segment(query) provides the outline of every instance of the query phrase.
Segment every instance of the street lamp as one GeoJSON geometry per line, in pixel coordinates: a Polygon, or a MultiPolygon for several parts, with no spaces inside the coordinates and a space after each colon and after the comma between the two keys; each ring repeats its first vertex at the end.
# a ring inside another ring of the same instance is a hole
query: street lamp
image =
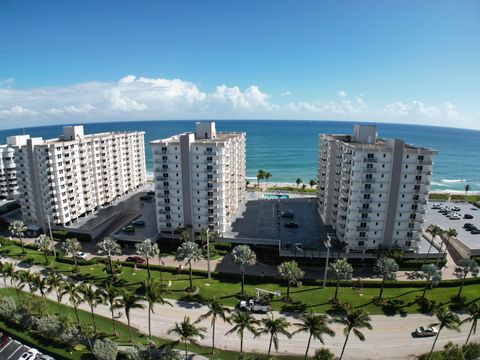
{"type": "Polygon", "coordinates": [[[49,215],[47,213],[47,219],[49,234],[52,245],[52,248],[54,257],[56,257],[56,253],[55,246],[53,239],[51,227],[49,215]]]}
{"type": "Polygon", "coordinates": [[[327,249],[327,254],[325,264],[324,277],[323,284],[323,288],[327,287],[326,286],[327,275],[328,269],[328,265],[329,257],[330,253],[331,241],[330,235],[327,234],[327,239],[323,241],[327,249]]]}
{"type": "Polygon", "coordinates": [[[210,259],[210,255],[209,238],[209,227],[207,227],[206,232],[207,251],[207,276],[209,280],[211,277],[210,259]]]}

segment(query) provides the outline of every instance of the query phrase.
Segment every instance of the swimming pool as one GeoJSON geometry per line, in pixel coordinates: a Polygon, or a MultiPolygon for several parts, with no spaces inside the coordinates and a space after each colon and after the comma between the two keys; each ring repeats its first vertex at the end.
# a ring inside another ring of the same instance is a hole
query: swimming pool
{"type": "Polygon", "coordinates": [[[276,194],[265,194],[264,193],[263,198],[268,199],[289,199],[289,195],[281,194],[282,195],[276,194]]]}

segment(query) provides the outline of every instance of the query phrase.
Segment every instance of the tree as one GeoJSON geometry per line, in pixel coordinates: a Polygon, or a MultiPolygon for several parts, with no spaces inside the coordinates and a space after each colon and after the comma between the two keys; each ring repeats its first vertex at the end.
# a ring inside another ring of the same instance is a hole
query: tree
{"type": "Polygon", "coordinates": [[[122,308],[121,295],[122,297],[123,290],[120,289],[110,284],[106,286],[105,291],[103,296],[105,297],[107,303],[108,303],[111,314],[112,322],[113,335],[116,336],[118,335],[116,329],[115,321],[114,310],[122,308]]]}
{"type": "Polygon", "coordinates": [[[227,323],[230,321],[227,315],[231,312],[230,308],[226,307],[215,297],[211,299],[207,300],[206,304],[205,304],[208,308],[208,312],[204,314],[199,317],[199,321],[211,318],[212,336],[212,353],[215,353],[215,329],[217,317],[227,323]]]}
{"type": "Polygon", "coordinates": [[[109,237],[105,237],[103,241],[97,244],[98,254],[107,256],[110,275],[110,282],[113,282],[114,270],[113,272],[112,256],[115,255],[121,255],[122,251],[120,245],[113,239],[109,237]]]}
{"type": "Polygon", "coordinates": [[[127,323],[129,331],[129,336],[130,342],[133,342],[133,340],[130,322],[130,311],[134,309],[144,309],[145,307],[142,303],[142,298],[138,296],[133,292],[129,291],[124,291],[122,295],[121,304],[122,306],[125,310],[125,314],[127,319],[127,323]]]}
{"type": "Polygon", "coordinates": [[[43,277],[38,273],[34,273],[29,275],[30,288],[31,288],[32,293],[36,291],[39,291],[41,296],[44,301],[47,290],[48,286],[47,282],[47,278],[43,277]]]}
{"type": "Polygon", "coordinates": [[[243,347],[244,331],[246,330],[254,335],[258,334],[257,333],[255,328],[260,322],[254,318],[251,313],[243,311],[238,312],[234,312],[230,318],[230,322],[234,325],[225,335],[230,335],[228,334],[236,333],[240,338],[240,353],[243,353],[243,347]]]}
{"type": "Polygon", "coordinates": [[[143,282],[143,290],[145,294],[145,298],[148,304],[148,323],[149,339],[151,339],[151,315],[154,311],[154,303],[167,304],[172,306],[172,304],[165,300],[163,296],[165,292],[164,285],[160,284],[156,279],[151,279],[143,282]]]}
{"type": "Polygon", "coordinates": [[[75,272],[78,273],[77,253],[81,251],[82,247],[79,241],[75,238],[67,238],[62,245],[62,247],[65,251],[66,253],[71,255],[73,257],[74,261],[75,268],[75,272]]]}
{"type": "Polygon", "coordinates": [[[175,261],[186,261],[189,267],[189,276],[190,286],[188,290],[193,291],[194,287],[193,288],[192,266],[192,262],[196,262],[202,259],[202,255],[200,250],[198,246],[195,242],[187,241],[180,245],[180,246],[177,250],[175,257],[175,261]]]}
{"type": "Polygon", "coordinates": [[[279,274],[282,279],[287,281],[287,293],[286,295],[287,299],[290,299],[290,288],[293,284],[294,286],[301,285],[300,279],[302,279],[305,273],[301,270],[296,261],[293,260],[284,262],[278,266],[278,270],[279,274]]]}
{"type": "Polygon", "coordinates": [[[254,251],[247,245],[237,245],[232,251],[232,258],[235,263],[240,266],[241,274],[241,294],[244,295],[244,283],[245,283],[244,279],[246,267],[254,265],[256,262],[256,255],[254,251]]]}
{"type": "Polygon", "coordinates": [[[48,255],[50,244],[50,239],[47,235],[43,234],[42,233],[36,241],[36,244],[39,250],[43,252],[45,259],[45,264],[48,264],[48,255]]]}
{"type": "Polygon", "coordinates": [[[102,339],[97,339],[94,343],[92,352],[97,360],[116,360],[118,352],[118,347],[116,342],[107,338],[102,339]]]}
{"type": "Polygon", "coordinates": [[[365,335],[359,330],[365,328],[371,330],[372,328],[370,315],[365,310],[360,308],[358,309],[353,308],[350,303],[345,305],[344,309],[345,311],[341,318],[335,320],[338,324],[344,325],[344,330],[345,340],[339,360],[341,360],[343,356],[349,337],[352,331],[357,338],[361,341],[365,341],[365,335]]]}
{"type": "Polygon", "coordinates": [[[64,283],[64,281],[63,277],[59,274],[55,272],[48,274],[47,278],[47,283],[49,286],[47,290],[47,294],[53,291],[54,290],[56,294],[56,297],[59,310],[59,313],[62,314],[62,310],[61,301],[63,296],[62,292],[62,288],[64,283]]]}
{"type": "Polygon", "coordinates": [[[80,321],[78,313],[78,306],[82,299],[80,295],[80,291],[79,288],[74,282],[70,281],[67,281],[63,283],[62,290],[62,297],[63,295],[67,295],[69,296],[69,300],[72,304],[74,308],[75,316],[76,316],[77,324],[80,325],[80,321]]]}
{"type": "Polygon", "coordinates": [[[480,307],[478,302],[474,302],[476,303],[471,304],[468,309],[469,313],[469,316],[463,320],[462,320],[461,324],[470,322],[472,323],[468,336],[466,340],[465,345],[467,345],[470,339],[472,333],[476,333],[477,324],[479,319],[480,319],[480,307]]]}
{"type": "Polygon", "coordinates": [[[9,227],[9,231],[15,236],[19,238],[21,247],[22,249],[22,255],[26,254],[24,246],[23,239],[24,235],[27,230],[27,228],[23,222],[24,221],[18,220],[13,220],[9,227]]]}
{"type": "Polygon", "coordinates": [[[426,360],[430,359],[434,349],[437,341],[442,329],[445,328],[459,331],[460,320],[459,317],[448,309],[439,307],[435,310],[435,314],[437,318],[438,322],[428,325],[431,326],[438,326],[438,331],[435,337],[435,339],[429,354],[426,360]]]}
{"type": "Polygon", "coordinates": [[[318,340],[324,345],[323,335],[328,335],[332,337],[335,336],[335,332],[328,326],[331,324],[331,320],[325,315],[318,315],[310,311],[311,312],[302,314],[299,318],[300,322],[295,324],[297,330],[293,334],[304,332],[309,334],[309,338],[307,343],[307,347],[305,353],[304,359],[307,359],[308,354],[312,338],[318,340]]]}
{"type": "Polygon", "coordinates": [[[314,187],[317,183],[317,181],[313,179],[312,178],[309,182],[310,187],[313,188],[313,185],[314,187]]]}
{"type": "Polygon", "coordinates": [[[268,181],[272,176],[273,175],[269,172],[265,172],[264,177],[265,183],[265,187],[268,188],[268,184],[267,186],[268,181]]]}
{"type": "Polygon", "coordinates": [[[330,265],[330,271],[335,278],[336,282],[336,288],[334,298],[336,301],[338,298],[338,294],[340,283],[340,281],[351,280],[353,272],[353,268],[351,264],[350,265],[346,259],[339,259],[330,265]]]}
{"type": "Polygon", "coordinates": [[[265,171],[262,169],[260,169],[257,174],[256,176],[258,185],[259,188],[260,186],[260,181],[264,179],[265,177],[265,171]]]}
{"type": "Polygon", "coordinates": [[[381,275],[382,279],[381,290],[380,288],[379,298],[382,298],[383,291],[384,289],[384,285],[386,280],[392,280],[396,279],[396,272],[398,271],[399,267],[395,260],[391,258],[385,257],[381,257],[377,260],[376,267],[376,272],[381,275]]]}
{"type": "Polygon", "coordinates": [[[96,333],[96,330],[90,325],[82,324],[80,327],[80,335],[84,337],[88,344],[88,347],[90,351],[93,351],[92,340],[96,333]]]}
{"type": "Polygon", "coordinates": [[[272,313],[271,316],[261,319],[261,324],[264,326],[257,329],[257,334],[269,334],[270,336],[268,352],[268,356],[270,356],[272,344],[272,342],[274,346],[276,352],[279,348],[279,342],[278,335],[282,334],[290,338],[292,336],[288,331],[290,324],[284,317],[275,318],[272,313]]]}
{"type": "Polygon", "coordinates": [[[6,262],[8,263],[1,263],[0,261],[1,266],[0,267],[0,271],[2,275],[4,283],[4,286],[6,289],[7,285],[7,277],[10,277],[10,279],[15,271],[15,267],[12,263],[6,262]]]}
{"type": "Polygon", "coordinates": [[[446,246],[447,248],[449,244],[451,239],[454,238],[456,238],[458,236],[458,232],[454,229],[453,228],[449,228],[449,229],[443,232],[444,235],[447,239],[447,246],[446,246]]]}
{"type": "Polygon", "coordinates": [[[461,347],[457,344],[453,344],[452,342],[448,342],[444,347],[444,351],[442,353],[442,359],[445,360],[465,360],[465,358],[461,347]]]}
{"type": "Polygon", "coordinates": [[[422,277],[426,279],[424,290],[422,296],[423,297],[425,297],[426,293],[428,287],[432,288],[438,284],[442,278],[442,274],[435,264],[423,264],[421,270],[424,276],[422,277]]]}
{"type": "Polygon", "coordinates": [[[190,240],[190,236],[188,230],[186,228],[182,228],[179,232],[180,242],[182,243],[186,242],[190,240]]]}
{"type": "Polygon", "coordinates": [[[470,274],[475,277],[478,276],[479,270],[479,268],[476,261],[472,259],[461,259],[458,264],[454,271],[455,276],[461,279],[461,285],[457,294],[457,298],[460,298],[462,290],[463,290],[464,284],[466,277],[470,274]]]}
{"type": "Polygon", "coordinates": [[[198,327],[195,322],[191,323],[190,317],[185,316],[182,322],[176,322],[174,327],[168,330],[167,334],[174,334],[179,336],[179,341],[184,343],[185,349],[185,359],[188,359],[188,343],[198,345],[196,338],[204,339],[205,335],[204,334],[207,329],[203,327],[198,327]]]}
{"type": "Polygon", "coordinates": [[[301,183],[303,183],[302,179],[298,178],[297,178],[295,182],[296,184],[297,189],[298,187],[301,183]]]}
{"type": "Polygon", "coordinates": [[[316,350],[313,360],[334,360],[336,359],[335,355],[328,349],[326,348],[323,348],[316,350]]]}
{"type": "Polygon", "coordinates": [[[135,244],[136,252],[138,255],[146,260],[148,276],[149,280],[151,278],[149,262],[150,259],[154,257],[159,255],[160,252],[157,244],[156,243],[152,243],[151,239],[147,239],[142,242],[143,243],[139,243],[135,244]]]}
{"type": "Polygon", "coordinates": [[[104,293],[101,289],[96,289],[90,284],[84,283],[80,285],[80,291],[83,296],[83,301],[89,305],[91,312],[92,321],[93,329],[96,334],[97,328],[94,310],[98,304],[101,304],[105,303],[104,293]]]}
{"type": "Polygon", "coordinates": [[[465,194],[467,194],[470,190],[470,186],[471,185],[467,184],[464,186],[465,194]]]}
{"type": "Polygon", "coordinates": [[[443,230],[437,225],[430,225],[425,232],[430,234],[432,238],[432,241],[430,241],[430,245],[427,253],[425,257],[425,259],[427,259],[431,251],[431,249],[435,240],[436,236],[438,236],[442,234],[443,230]]]}

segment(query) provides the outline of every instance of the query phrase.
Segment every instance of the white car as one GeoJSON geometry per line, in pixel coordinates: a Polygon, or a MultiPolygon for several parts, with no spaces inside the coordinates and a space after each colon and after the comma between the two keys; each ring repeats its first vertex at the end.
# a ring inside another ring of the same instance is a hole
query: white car
{"type": "Polygon", "coordinates": [[[415,329],[414,335],[417,337],[428,337],[437,335],[438,331],[439,330],[435,327],[429,327],[431,326],[425,327],[421,326],[421,327],[415,329]]]}
{"type": "Polygon", "coordinates": [[[87,254],[83,252],[77,252],[75,255],[76,258],[86,260],[87,258],[87,254]]]}
{"type": "Polygon", "coordinates": [[[19,360],[32,360],[36,359],[36,358],[39,353],[40,352],[36,349],[32,348],[22,354],[18,359],[19,360]]]}

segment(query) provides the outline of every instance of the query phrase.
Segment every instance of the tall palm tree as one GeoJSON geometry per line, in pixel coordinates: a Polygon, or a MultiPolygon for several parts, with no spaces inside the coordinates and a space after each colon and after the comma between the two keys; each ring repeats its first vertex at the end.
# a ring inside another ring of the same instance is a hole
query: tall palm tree
{"type": "Polygon", "coordinates": [[[158,246],[156,243],[152,243],[151,239],[147,239],[140,243],[135,244],[136,253],[141,257],[145,259],[146,260],[148,277],[150,279],[151,277],[149,261],[152,258],[159,255],[160,253],[158,246]]]}
{"type": "Polygon", "coordinates": [[[237,245],[232,251],[232,258],[234,262],[240,266],[241,276],[241,294],[244,295],[245,271],[247,266],[253,266],[256,262],[256,253],[247,245],[237,245]]]}
{"type": "Polygon", "coordinates": [[[143,289],[145,294],[145,298],[148,304],[148,323],[149,339],[151,339],[151,314],[154,313],[154,307],[155,303],[163,304],[167,304],[173,306],[171,303],[165,300],[164,295],[166,291],[164,285],[159,283],[156,279],[151,279],[143,282],[143,289]]]}
{"type": "Polygon", "coordinates": [[[398,271],[399,267],[395,260],[392,258],[385,257],[381,257],[377,260],[376,267],[376,272],[382,277],[382,281],[379,296],[379,298],[382,298],[385,282],[387,280],[394,280],[396,277],[396,272],[398,271]]]}
{"type": "Polygon", "coordinates": [[[22,270],[16,271],[13,269],[10,275],[9,274],[11,284],[14,288],[18,299],[20,299],[19,290],[24,287],[24,283],[22,283],[23,279],[23,271],[22,270]]]}
{"type": "Polygon", "coordinates": [[[309,182],[310,187],[313,188],[313,185],[314,187],[317,183],[317,181],[313,179],[312,178],[309,182]]]}
{"type": "Polygon", "coordinates": [[[240,353],[243,353],[243,349],[244,331],[246,330],[254,335],[258,334],[257,333],[255,328],[260,322],[254,318],[249,312],[241,311],[239,312],[234,312],[230,318],[230,322],[234,325],[233,328],[228,331],[225,335],[227,335],[235,332],[240,338],[240,353]]]}
{"type": "Polygon", "coordinates": [[[130,342],[133,342],[133,340],[130,322],[130,311],[134,309],[144,309],[145,307],[142,303],[142,297],[138,296],[133,292],[129,291],[124,291],[122,295],[121,304],[125,311],[125,314],[127,319],[127,323],[129,331],[129,338],[130,342]]]}
{"type": "Polygon", "coordinates": [[[212,353],[215,353],[215,331],[216,321],[218,317],[225,322],[229,322],[230,320],[227,315],[232,311],[226,307],[215,297],[214,297],[206,302],[206,306],[208,307],[208,311],[204,314],[200,316],[198,320],[201,321],[206,319],[211,318],[212,336],[212,353]]]}
{"type": "Polygon", "coordinates": [[[182,228],[179,233],[180,242],[183,243],[189,241],[190,239],[189,231],[185,228],[182,228]]]}
{"type": "Polygon", "coordinates": [[[78,273],[77,253],[81,251],[82,247],[80,242],[75,238],[67,238],[62,244],[62,248],[64,249],[66,253],[71,255],[74,260],[75,272],[78,273]]]}
{"type": "Polygon", "coordinates": [[[446,246],[447,248],[449,244],[451,239],[454,238],[456,238],[458,235],[458,233],[455,229],[451,228],[450,228],[443,232],[443,233],[446,238],[447,238],[447,242],[446,246]]]}
{"type": "Polygon", "coordinates": [[[175,261],[186,261],[189,267],[189,277],[190,285],[189,289],[193,289],[192,263],[193,262],[197,262],[203,258],[200,250],[198,246],[195,242],[191,241],[186,241],[179,246],[175,255],[175,261]]]}
{"type": "Polygon", "coordinates": [[[44,301],[47,290],[48,286],[46,277],[41,277],[39,273],[33,273],[29,275],[29,280],[32,292],[37,291],[39,291],[41,296],[44,301]]]}
{"type": "Polygon", "coordinates": [[[438,322],[436,323],[430,324],[430,326],[438,326],[438,331],[435,337],[434,342],[428,356],[426,360],[430,359],[441,331],[443,328],[452,329],[459,331],[460,320],[458,316],[446,308],[437,308],[435,312],[438,322]]]}
{"type": "Polygon", "coordinates": [[[94,310],[98,304],[102,304],[105,303],[104,293],[101,289],[96,289],[90,284],[84,283],[80,285],[80,291],[83,297],[83,301],[89,305],[91,311],[92,323],[93,329],[95,334],[97,332],[97,328],[94,310]]]}
{"type": "Polygon", "coordinates": [[[470,190],[470,185],[468,184],[466,184],[464,188],[465,192],[466,195],[470,190]]]}
{"type": "Polygon", "coordinates": [[[110,274],[110,283],[114,282],[113,281],[114,273],[112,261],[112,255],[121,255],[122,250],[119,244],[113,239],[109,237],[105,237],[104,240],[97,244],[98,253],[101,255],[107,256],[108,264],[108,271],[110,274]]]}
{"type": "Polygon", "coordinates": [[[47,235],[43,234],[42,233],[36,241],[36,244],[39,250],[43,252],[45,259],[45,264],[48,264],[48,254],[50,246],[50,239],[47,235]]]}
{"type": "Polygon", "coordinates": [[[329,271],[334,275],[336,282],[336,288],[334,298],[336,301],[338,298],[338,293],[340,285],[340,281],[350,280],[352,278],[353,270],[352,265],[348,263],[347,259],[337,259],[334,263],[330,264],[329,271]]]}
{"type": "Polygon", "coordinates": [[[303,359],[307,359],[308,354],[312,338],[318,340],[324,345],[323,335],[335,336],[335,332],[329,327],[331,320],[325,315],[317,315],[312,312],[302,314],[299,318],[300,322],[295,324],[298,328],[293,334],[304,332],[309,333],[309,337],[305,354],[303,359]]]}
{"type": "Polygon", "coordinates": [[[282,334],[289,338],[292,336],[287,330],[290,326],[290,323],[283,317],[275,318],[272,313],[271,316],[261,319],[261,324],[264,325],[257,330],[257,334],[269,334],[270,336],[268,352],[268,356],[270,356],[272,344],[273,343],[276,352],[279,348],[279,342],[278,335],[282,334]]]}
{"type": "Polygon", "coordinates": [[[62,295],[67,295],[69,296],[69,300],[72,304],[73,305],[77,323],[80,327],[80,321],[78,313],[78,305],[81,303],[82,299],[80,295],[80,291],[79,288],[74,282],[70,281],[67,281],[63,284],[62,289],[62,295]]]}
{"type": "Polygon", "coordinates": [[[478,302],[474,302],[476,303],[471,304],[468,310],[469,310],[469,316],[463,320],[462,320],[461,324],[470,322],[472,323],[468,336],[466,340],[465,345],[467,345],[470,339],[472,332],[476,333],[477,324],[479,319],[480,319],[480,306],[478,302]]]}
{"type": "Polygon", "coordinates": [[[15,267],[12,263],[6,262],[8,263],[2,263],[2,266],[0,267],[1,273],[3,277],[4,282],[4,286],[6,289],[7,285],[7,278],[10,277],[10,279],[15,271],[14,269],[15,267]]]}
{"type": "Polygon", "coordinates": [[[27,228],[23,221],[19,220],[13,220],[9,227],[9,230],[12,234],[20,239],[20,243],[22,250],[22,255],[25,255],[25,250],[23,240],[24,235],[27,230],[27,228]]]}
{"type": "Polygon", "coordinates": [[[297,178],[295,182],[296,184],[297,189],[299,185],[303,183],[302,179],[298,178],[297,178]]]}
{"type": "Polygon", "coordinates": [[[372,328],[370,315],[365,310],[360,308],[358,309],[353,308],[351,304],[346,304],[345,309],[344,315],[340,318],[335,320],[336,322],[345,326],[344,329],[345,340],[339,360],[341,360],[343,356],[349,337],[352,331],[357,338],[361,341],[365,341],[365,335],[359,330],[365,328],[371,330],[372,328]]]}
{"type": "Polygon", "coordinates": [[[458,264],[459,265],[455,268],[454,275],[461,279],[461,283],[456,297],[460,299],[461,294],[463,289],[466,277],[470,274],[472,274],[472,276],[477,277],[480,270],[476,261],[472,259],[461,259],[458,264]]]}
{"type": "Polygon", "coordinates": [[[121,297],[123,292],[121,289],[114,286],[110,284],[108,284],[105,289],[104,296],[107,303],[108,303],[111,314],[112,322],[112,327],[114,336],[118,335],[116,328],[115,321],[114,310],[122,308],[122,306],[121,297]]]}
{"type": "Polygon", "coordinates": [[[268,181],[272,176],[273,175],[269,172],[265,172],[264,177],[265,183],[265,187],[267,190],[268,186],[268,181]]]}
{"type": "Polygon", "coordinates": [[[443,230],[437,225],[435,225],[431,224],[427,229],[425,232],[429,233],[431,235],[432,239],[427,253],[425,257],[425,259],[427,259],[431,251],[431,249],[435,240],[436,236],[438,236],[442,234],[443,230]]]}
{"type": "Polygon", "coordinates": [[[48,286],[47,290],[47,294],[53,291],[55,291],[58,306],[60,315],[62,315],[63,311],[62,310],[61,301],[63,296],[62,291],[63,285],[65,282],[63,277],[59,274],[55,272],[51,273],[46,277],[48,286]]]}
{"type": "Polygon", "coordinates": [[[290,299],[290,289],[292,285],[297,285],[301,284],[300,280],[302,279],[305,273],[301,269],[296,261],[292,260],[291,261],[287,261],[280,264],[277,269],[280,277],[287,282],[287,290],[286,297],[288,302],[290,299]]]}
{"type": "Polygon", "coordinates": [[[179,336],[179,341],[184,343],[185,349],[185,359],[188,359],[188,343],[198,345],[196,338],[204,339],[205,335],[204,334],[207,329],[203,327],[198,327],[195,322],[191,322],[190,317],[185,316],[182,322],[176,322],[174,327],[168,330],[167,334],[174,334],[179,336]]]}
{"type": "Polygon", "coordinates": [[[256,176],[257,180],[258,187],[260,187],[260,181],[264,179],[265,177],[265,171],[263,169],[259,169],[259,170],[256,176]]]}

